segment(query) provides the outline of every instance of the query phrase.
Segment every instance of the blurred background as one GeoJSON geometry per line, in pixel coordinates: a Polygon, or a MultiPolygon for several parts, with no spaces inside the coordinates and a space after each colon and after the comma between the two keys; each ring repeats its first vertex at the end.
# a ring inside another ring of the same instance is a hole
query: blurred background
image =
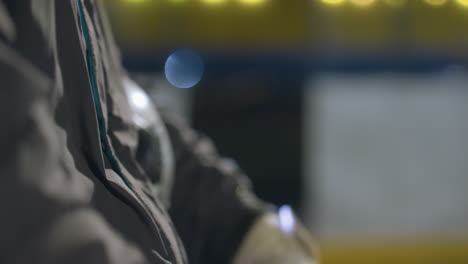
{"type": "Polygon", "coordinates": [[[126,68],[159,104],[183,116],[197,129],[214,139],[221,154],[235,159],[251,178],[255,189],[260,197],[277,205],[291,204],[320,241],[323,263],[468,264],[468,0],[106,0],[109,13],[126,68]],[[203,62],[204,70],[200,82],[190,88],[181,89],[168,82],[173,76],[183,78],[168,66],[170,54],[181,49],[194,51],[203,62]]]}

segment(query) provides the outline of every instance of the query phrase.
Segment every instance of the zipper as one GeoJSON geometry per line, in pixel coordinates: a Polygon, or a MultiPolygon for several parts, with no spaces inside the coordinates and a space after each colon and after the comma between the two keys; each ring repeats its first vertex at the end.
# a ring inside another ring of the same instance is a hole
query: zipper
{"type": "Polygon", "coordinates": [[[90,83],[92,90],[92,95],[96,112],[98,123],[99,136],[101,141],[103,153],[105,157],[111,165],[111,169],[119,176],[127,187],[131,190],[138,201],[142,206],[150,217],[150,219],[154,222],[152,225],[160,239],[165,253],[168,258],[170,255],[164,237],[162,236],[156,220],[152,214],[148,213],[150,211],[147,206],[128,180],[124,175],[121,169],[117,159],[112,152],[111,145],[107,136],[107,130],[105,122],[96,79],[94,55],[88,27],[85,17],[83,5],[81,0],[77,0],[78,6],[79,18],[86,47],[86,57],[88,68],[88,75],[90,79],[90,83]]]}

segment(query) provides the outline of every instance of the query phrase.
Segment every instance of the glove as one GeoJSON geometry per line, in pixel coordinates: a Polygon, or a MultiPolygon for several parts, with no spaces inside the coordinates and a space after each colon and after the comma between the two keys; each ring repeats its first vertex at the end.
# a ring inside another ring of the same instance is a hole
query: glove
{"type": "Polygon", "coordinates": [[[268,213],[260,217],[253,225],[246,236],[233,260],[233,264],[318,264],[318,260],[317,247],[310,236],[307,230],[299,223],[290,209],[281,207],[278,214],[268,213]]]}

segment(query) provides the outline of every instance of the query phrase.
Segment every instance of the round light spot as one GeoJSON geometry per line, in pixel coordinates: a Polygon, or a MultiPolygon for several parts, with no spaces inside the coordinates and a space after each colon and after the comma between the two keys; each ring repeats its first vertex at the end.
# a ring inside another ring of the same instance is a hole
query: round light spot
{"type": "Polygon", "coordinates": [[[167,59],[165,65],[165,75],[167,80],[173,85],[178,88],[190,88],[196,85],[201,79],[204,72],[204,64],[202,59],[200,55],[195,52],[191,50],[185,49],[181,49],[183,50],[178,50],[171,54],[167,59]]]}

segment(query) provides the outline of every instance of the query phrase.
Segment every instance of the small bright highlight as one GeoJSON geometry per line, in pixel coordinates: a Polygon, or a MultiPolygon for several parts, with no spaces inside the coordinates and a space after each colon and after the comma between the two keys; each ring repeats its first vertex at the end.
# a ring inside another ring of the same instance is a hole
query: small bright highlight
{"type": "Polygon", "coordinates": [[[351,3],[357,6],[362,7],[366,7],[370,6],[376,2],[376,0],[351,0],[351,3]]]}
{"type": "Polygon", "coordinates": [[[150,103],[148,96],[141,90],[137,88],[134,87],[135,84],[131,83],[129,85],[131,86],[129,100],[130,100],[130,104],[136,109],[144,109],[148,107],[150,103]]]}
{"type": "Polygon", "coordinates": [[[463,7],[468,8],[468,0],[456,0],[456,3],[463,7]]]}
{"type": "Polygon", "coordinates": [[[344,3],[346,1],[344,0],[321,0],[322,3],[330,5],[339,5],[344,3]]]}
{"type": "Polygon", "coordinates": [[[278,216],[279,228],[280,228],[282,232],[289,235],[293,233],[294,233],[296,224],[294,215],[292,210],[290,206],[286,205],[284,205],[279,208],[278,212],[278,216]]]}
{"type": "Polygon", "coordinates": [[[426,3],[432,6],[442,6],[448,2],[448,0],[424,0],[425,2],[426,3]]]}
{"type": "Polygon", "coordinates": [[[201,0],[203,3],[213,5],[217,5],[221,4],[225,2],[225,0],[201,0]]]}
{"type": "Polygon", "coordinates": [[[263,4],[267,1],[265,0],[239,0],[240,3],[247,5],[251,5],[253,6],[263,4]]]}

